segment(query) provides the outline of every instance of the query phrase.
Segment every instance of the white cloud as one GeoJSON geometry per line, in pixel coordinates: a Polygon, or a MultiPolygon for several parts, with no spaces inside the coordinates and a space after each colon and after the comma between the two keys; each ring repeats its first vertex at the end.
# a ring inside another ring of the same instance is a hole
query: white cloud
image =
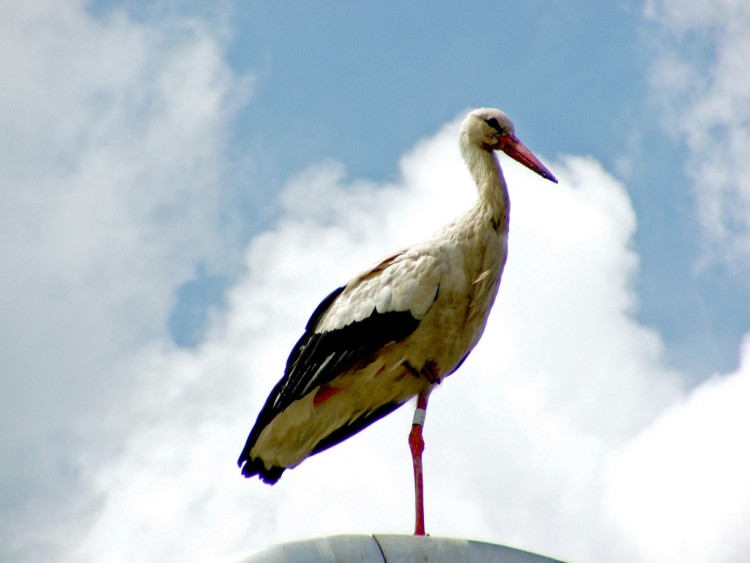
{"type": "MultiPolygon", "coordinates": [[[[402,160],[403,182],[382,186],[359,181],[347,182],[341,165],[326,162],[291,179],[281,196],[285,211],[275,227],[252,240],[246,252],[247,276],[231,291],[227,316],[215,326],[210,340],[194,353],[154,347],[132,369],[141,373],[146,422],[136,426],[123,453],[102,466],[92,465],[87,474],[103,509],[72,559],[144,560],[232,560],[244,552],[279,542],[327,534],[412,531],[412,483],[406,437],[412,412],[408,406],[354,438],[286,473],[275,488],[241,478],[233,462],[266,395],[282,372],[286,356],[313,307],[328,290],[385,253],[426,236],[472,201],[473,189],[458,156],[453,122],[402,160]]],[[[633,522],[648,517],[650,506],[617,504],[638,483],[627,469],[649,461],[637,454],[640,437],[657,431],[664,417],[688,401],[676,375],[664,367],[659,336],[639,325],[631,316],[637,304],[631,285],[638,259],[630,247],[636,220],[624,188],[593,160],[571,157],[552,165],[562,184],[555,186],[504,160],[513,200],[510,257],[501,294],[482,343],[460,371],[432,395],[426,430],[427,525],[433,535],[462,536],[517,545],[577,561],[633,561],[652,555],[655,547],[633,535],[633,522]]],[[[684,555],[669,542],[677,532],[668,529],[658,553],[684,555]]],[[[720,537],[724,546],[741,549],[743,537],[740,532],[720,537]]],[[[718,463],[732,455],[724,448],[712,449],[718,463]]]]}
{"type": "Polygon", "coordinates": [[[623,524],[623,528],[651,561],[704,561],[729,562],[746,560],[750,553],[750,538],[747,534],[747,526],[750,521],[750,452],[747,447],[746,431],[750,424],[750,412],[747,407],[750,396],[750,341],[746,337],[740,367],[736,373],[707,380],[676,406],[668,410],[624,448],[613,456],[608,474],[607,500],[611,511],[623,524]]]}
{"type": "Polygon", "coordinates": [[[708,238],[707,256],[711,259],[722,258],[736,264],[739,258],[746,266],[750,255],[750,164],[747,158],[750,151],[750,36],[747,32],[750,21],[750,5],[742,0],[726,0],[719,2],[684,0],[650,0],[645,7],[646,16],[657,25],[657,49],[652,71],[652,84],[663,111],[664,124],[689,150],[687,171],[692,181],[698,207],[698,214],[708,238]]]}
{"type": "Polygon", "coordinates": [[[0,66],[3,86],[0,90],[0,253],[3,257],[0,298],[3,320],[0,336],[1,411],[14,422],[0,431],[4,454],[0,467],[0,497],[12,516],[2,518],[0,537],[11,558],[23,559],[28,550],[36,550],[33,559],[43,558],[45,546],[71,536],[91,506],[78,485],[83,458],[92,462],[116,449],[136,373],[122,371],[122,363],[137,346],[163,336],[175,286],[191,277],[198,261],[217,265],[223,248],[231,254],[227,233],[218,225],[223,197],[222,156],[232,111],[247,94],[244,82],[231,74],[224,60],[222,38],[199,21],[183,17],[171,25],[136,23],[119,12],[92,17],[81,2],[35,2],[2,4],[0,66]]]}
{"type": "MultiPolygon", "coordinates": [[[[347,178],[342,165],[326,161],[290,179],[281,196],[279,222],[251,240],[244,252],[246,273],[229,292],[225,316],[216,318],[206,341],[193,351],[172,347],[163,329],[176,286],[190,275],[196,262],[218,260],[226,251],[219,222],[223,141],[241,82],[226,69],[219,39],[197,21],[169,30],[116,15],[93,19],[77,3],[26,3],[0,24],[8,48],[0,54],[0,69],[13,87],[0,90],[1,175],[4,270],[0,298],[7,321],[3,330],[3,410],[16,424],[4,429],[3,493],[15,510],[1,521],[4,551],[14,560],[123,561],[233,561],[242,553],[278,542],[328,534],[412,531],[412,481],[406,437],[412,412],[406,407],[360,435],[286,473],[275,488],[242,479],[234,463],[248,431],[313,307],[334,286],[393,250],[424,238],[473,202],[474,190],[457,152],[455,121],[419,144],[401,161],[401,180],[385,186],[347,178]],[[37,66],[18,64],[22,49],[37,66]]],[[[633,320],[638,300],[631,287],[639,259],[630,246],[637,222],[624,187],[592,159],[569,157],[549,163],[562,182],[557,187],[504,159],[513,201],[509,260],[499,298],[484,339],[461,370],[432,395],[426,430],[427,525],[431,533],[513,544],[575,561],[704,560],[707,553],[729,562],[748,553],[745,531],[732,526],[747,517],[748,462],[735,447],[746,424],[747,353],[739,372],[686,392],[679,376],[664,366],[660,336],[633,320]],[[708,508],[671,503],[686,486],[708,508]],[[682,525],[690,528],[692,543],[679,544],[682,525]]]]}

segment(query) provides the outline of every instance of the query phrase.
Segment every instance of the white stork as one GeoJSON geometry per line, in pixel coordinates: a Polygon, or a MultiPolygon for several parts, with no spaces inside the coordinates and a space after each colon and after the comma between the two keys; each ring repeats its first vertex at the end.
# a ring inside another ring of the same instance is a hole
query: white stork
{"type": "Polygon", "coordinates": [[[478,201],[468,212],[442,229],[433,238],[391,256],[328,295],[314,311],[302,335],[289,356],[283,376],[271,392],[250,433],[238,462],[245,477],[259,476],[265,483],[276,484],[285,469],[295,467],[307,458],[345,440],[417,396],[417,405],[409,438],[414,470],[416,516],[415,535],[425,535],[422,484],[422,429],[430,390],[459,367],[482,336],[500,281],[507,255],[509,199],[505,180],[495,151],[500,150],[555,184],[555,176],[517,139],[510,117],[496,109],[478,109],[470,112],[460,127],[460,149],[478,189],[478,201]]]}

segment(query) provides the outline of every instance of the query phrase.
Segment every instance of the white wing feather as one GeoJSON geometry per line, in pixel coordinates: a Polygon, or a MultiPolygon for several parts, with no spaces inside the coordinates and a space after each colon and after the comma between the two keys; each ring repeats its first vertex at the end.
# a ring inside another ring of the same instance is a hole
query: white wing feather
{"type": "Polygon", "coordinates": [[[424,247],[415,247],[387,259],[351,281],[323,315],[315,328],[315,332],[320,333],[342,328],[354,322],[360,321],[372,315],[374,311],[381,313],[409,311],[415,319],[423,319],[435,299],[438,291],[441,275],[440,261],[433,255],[426,253],[424,247]]]}

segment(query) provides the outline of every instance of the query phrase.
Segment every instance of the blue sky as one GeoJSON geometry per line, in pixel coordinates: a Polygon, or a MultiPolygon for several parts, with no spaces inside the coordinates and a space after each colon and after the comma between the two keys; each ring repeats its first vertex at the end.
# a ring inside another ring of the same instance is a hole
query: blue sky
{"type": "Polygon", "coordinates": [[[385,254],[428,236],[473,201],[454,138],[467,108],[497,106],[511,115],[519,135],[562,181],[556,187],[503,160],[513,204],[509,263],[486,335],[464,367],[432,399],[426,432],[427,526],[432,533],[506,543],[576,561],[735,561],[746,559],[750,457],[741,447],[750,393],[748,276],[750,263],[750,95],[750,9],[743,0],[704,1],[474,3],[469,10],[456,3],[232,2],[52,2],[0,2],[0,177],[3,262],[0,293],[4,322],[0,360],[3,461],[0,465],[0,558],[21,561],[230,560],[277,542],[335,533],[410,532],[411,480],[405,443],[411,408],[406,407],[341,446],[307,461],[273,488],[241,479],[233,460],[309,314],[327,292],[385,254]]]}
{"type": "MultiPolygon", "coordinates": [[[[280,6],[248,1],[216,16],[226,27],[226,58],[233,71],[250,79],[253,100],[242,107],[231,124],[233,158],[243,177],[230,179],[244,205],[245,230],[267,226],[274,216],[274,197],[289,174],[328,157],[344,163],[350,176],[382,181],[396,177],[399,155],[461,108],[498,104],[517,119],[539,153],[591,155],[626,180],[639,216],[639,229],[635,240],[642,262],[638,283],[641,319],[659,328],[667,342],[670,361],[699,380],[704,374],[736,366],[736,349],[750,318],[750,309],[742,298],[746,289],[744,278],[720,258],[696,274],[696,262],[703,262],[700,233],[695,230],[696,203],[684,169],[688,156],[679,133],[668,130],[649,80],[661,30],[643,18],[641,2],[529,3],[523,10],[490,2],[476,4],[469,15],[461,5],[435,6],[419,2],[401,5],[289,2],[280,6]],[[478,29],[474,14],[487,23],[478,29]]],[[[113,5],[138,19],[187,13],[206,15],[203,7],[186,2],[144,7],[139,3],[113,5]]],[[[201,328],[181,323],[174,335],[178,342],[194,343],[201,328]]],[[[706,58],[707,41],[698,38],[684,43],[693,59],[706,58]]],[[[216,304],[216,278],[208,277],[207,295],[197,294],[202,303],[216,304]]],[[[104,14],[114,6],[106,1],[92,7],[104,14]]],[[[191,301],[190,311],[202,310],[191,301]]]]}
{"type": "MultiPolygon", "coordinates": [[[[499,105],[516,118],[529,141],[542,154],[589,154],[626,180],[640,219],[635,242],[643,263],[638,282],[642,320],[660,329],[667,341],[670,361],[699,378],[707,372],[735,367],[738,341],[750,320],[750,309],[742,298],[746,289],[743,276],[726,269],[722,259],[696,276],[695,265],[701,258],[701,241],[694,227],[697,210],[684,170],[685,148],[678,134],[665,130],[654,94],[649,88],[650,61],[655,55],[654,38],[637,2],[529,3],[523,10],[490,2],[475,5],[470,16],[461,5],[434,6],[423,3],[360,6],[343,3],[296,3],[275,6],[251,2],[234,11],[227,57],[234,70],[253,76],[253,99],[232,123],[235,144],[258,156],[262,186],[254,185],[249,207],[268,211],[272,198],[289,174],[328,157],[344,163],[350,176],[382,181],[395,178],[399,156],[419,139],[463,109],[479,105],[499,105]]],[[[250,212],[261,226],[269,217],[250,212]]]]}

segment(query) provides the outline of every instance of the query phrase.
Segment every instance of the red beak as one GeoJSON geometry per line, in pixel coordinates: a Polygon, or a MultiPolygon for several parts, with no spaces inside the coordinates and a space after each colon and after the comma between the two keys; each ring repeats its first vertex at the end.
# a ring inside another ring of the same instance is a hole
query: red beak
{"type": "Polygon", "coordinates": [[[545,178],[555,183],[558,182],[556,178],[522,142],[514,135],[508,135],[503,137],[500,145],[498,148],[504,152],[509,156],[540,175],[545,178]]]}

